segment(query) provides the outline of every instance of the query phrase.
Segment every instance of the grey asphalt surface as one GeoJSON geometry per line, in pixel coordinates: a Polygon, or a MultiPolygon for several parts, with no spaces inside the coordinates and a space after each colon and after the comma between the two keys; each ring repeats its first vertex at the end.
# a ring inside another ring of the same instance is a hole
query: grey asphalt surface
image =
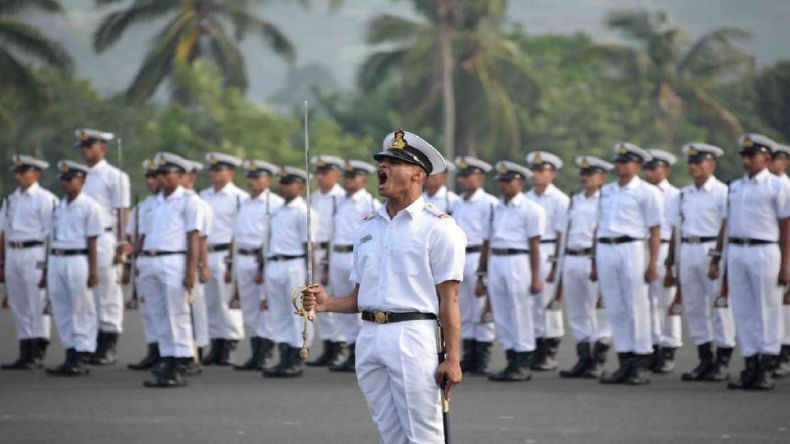
{"type": "MultiPolygon", "coordinates": [[[[145,351],[139,312],[128,312],[120,345],[120,365],[93,369],[91,377],[67,379],[48,377],[42,371],[24,372],[0,371],[0,443],[190,443],[378,443],[377,433],[352,374],[333,374],[324,369],[308,369],[304,378],[293,380],[266,379],[256,372],[237,372],[227,368],[206,368],[202,376],[190,379],[190,387],[179,389],[146,389],[141,385],[149,373],[128,371],[125,364],[139,360],[145,351]]],[[[717,383],[684,383],[679,380],[679,372],[694,367],[696,352],[689,344],[679,352],[676,374],[653,378],[653,384],[645,387],[603,386],[594,381],[562,381],[555,372],[534,374],[532,382],[511,384],[493,383],[483,378],[466,377],[453,396],[451,415],[453,443],[790,443],[790,381],[780,381],[773,392],[734,392],[717,383]]],[[[0,361],[9,362],[16,358],[16,342],[10,310],[0,312],[0,361]]],[[[573,341],[567,336],[560,347],[560,364],[565,369],[575,361],[573,341]]],[[[63,360],[63,351],[56,338],[47,356],[46,366],[55,366],[63,360]]],[[[238,359],[247,359],[248,343],[240,344],[238,359]]],[[[503,365],[502,351],[496,350],[494,367],[503,365]]],[[[733,370],[740,370],[741,360],[738,355],[733,370]]],[[[608,367],[614,368],[613,355],[608,367]]]]}

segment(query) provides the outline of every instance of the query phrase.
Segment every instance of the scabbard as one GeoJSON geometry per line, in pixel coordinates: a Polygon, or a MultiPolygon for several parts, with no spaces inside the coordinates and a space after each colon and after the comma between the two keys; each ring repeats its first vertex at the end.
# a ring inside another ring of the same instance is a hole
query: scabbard
{"type": "MultiPolygon", "coordinates": [[[[445,444],[451,444],[450,419],[449,415],[450,411],[450,405],[445,396],[446,381],[444,379],[440,385],[440,392],[442,412],[444,439],[445,444]]],[[[438,361],[440,365],[445,361],[445,346],[441,326],[437,324],[436,331],[437,347],[438,361]]]]}

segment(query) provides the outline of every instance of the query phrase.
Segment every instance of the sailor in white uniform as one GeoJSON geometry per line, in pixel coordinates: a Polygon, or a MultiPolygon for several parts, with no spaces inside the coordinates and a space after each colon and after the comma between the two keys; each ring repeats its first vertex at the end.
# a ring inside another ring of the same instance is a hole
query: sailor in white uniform
{"type": "Polygon", "coordinates": [[[459,199],[459,196],[447,188],[448,177],[456,170],[456,166],[448,160],[446,162],[447,166],[444,172],[433,175],[427,178],[424,189],[423,197],[427,203],[431,203],[437,208],[446,213],[451,213],[453,204],[459,199]]]}
{"type": "MultiPolygon", "coordinates": [[[[782,379],[790,377],[790,290],[784,292],[782,306],[783,332],[782,344],[777,364],[772,376],[776,379],[782,379]]],[[[769,167],[770,171],[777,176],[790,185],[790,179],[786,173],[788,166],[790,166],[790,146],[777,143],[772,153],[772,161],[769,167]]]]}

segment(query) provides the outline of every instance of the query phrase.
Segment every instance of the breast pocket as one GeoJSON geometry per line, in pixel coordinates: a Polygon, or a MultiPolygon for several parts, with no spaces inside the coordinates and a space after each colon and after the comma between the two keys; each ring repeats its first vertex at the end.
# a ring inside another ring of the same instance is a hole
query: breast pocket
{"type": "Polygon", "coordinates": [[[426,270],[427,254],[425,245],[414,242],[399,242],[392,246],[389,257],[389,263],[396,272],[408,275],[418,275],[422,270],[426,270]]]}
{"type": "Polygon", "coordinates": [[[359,251],[358,256],[359,266],[358,270],[367,274],[372,274],[378,277],[378,272],[381,260],[381,252],[379,244],[376,240],[370,240],[359,245],[359,251]]]}

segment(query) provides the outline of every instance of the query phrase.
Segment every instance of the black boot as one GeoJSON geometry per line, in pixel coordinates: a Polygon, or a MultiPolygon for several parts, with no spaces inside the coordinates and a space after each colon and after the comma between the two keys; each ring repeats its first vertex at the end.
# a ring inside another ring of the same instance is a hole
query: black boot
{"type": "Polygon", "coordinates": [[[128,364],[127,367],[131,370],[147,370],[153,368],[160,359],[158,344],[157,342],[147,344],[147,354],[141,361],[136,364],[128,364]]]}
{"type": "Polygon", "coordinates": [[[619,367],[616,371],[609,376],[603,374],[600,380],[601,384],[622,384],[626,382],[630,376],[632,370],[634,355],[631,353],[618,353],[619,367]]]}
{"type": "Polygon", "coordinates": [[[674,370],[675,366],[675,356],[676,348],[668,347],[661,347],[661,357],[659,361],[656,366],[652,368],[652,372],[658,374],[669,374],[674,370]]]}
{"type": "Polygon", "coordinates": [[[46,351],[50,343],[49,339],[41,337],[43,338],[37,338],[33,340],[33,349],[32,351],[35,369],[36,367],[38,369],[43,368],[43,362],[46,355],[46,351]]]}
{"type": "Polygon", "coordinates": [[[338,342],[334,344],[334,351],[332,359],[326,366],[331,370],[334,368],[341,367],[349,358],[351,344],[347,344],[346,342],[338,342]]]}
{"type": "Polygon", "coordinates": [[[300,354],[301,348],[290,347],[288,364],[279,371],[278,377],[289,378],[301,377],[303,373],[304,361],[300,354]]]}
{"type": "Polygon", "coordinates": [[[472,375],[486,376],[490,375],[490,363],[492,342],[475,341],[475,359],[472,371],[472,375]]]}
{"type": "Polygon", "coordinates": [[[172,357],[163,357],[164,366],[159,374],[157,374],[154,380],[144,382],[143,385],[149,388],[170,388],[183,387],[187,385],[187,381],[183,378],[179,363],[179,359],[172,357]]]}
{"type": "Polygon", "coordinates": [[[188,358],[178,358],[179,360],[182,376],[192,377],[196,376],[200,376],[202,373],[202,367],[200,363],[200,359],[188,358]]]}
{"type": "Polygon", "coordinates": [[[543,352],[540,358],[531,368],[536,371],[553,371],[557,369],[557,361],[556,359],[561,338],[543,338],[543,352]]]}
{"type": "Polygon", "coordinates": [[[771,380],[770,376],[776,360],[778,356],[774,355],[761,354],[760,357],[757,368],[755,380],[751,387],[752,390],[771,390],[774,388],[774,384],[771,380]]]}
{"type": "Polygon", "coordinates": [[[713,358],[712,343],[708,342],[697,346],[698,351],[699,363],[696,367],[689,372],[684,372],[680,378],[684,381],[700,381],[705,380],[705,376],[714,368],[713,358]]]}
{"type": "Polygon", "coordinates": [[[460,364],[462,372],[465,373],[473,372],[474,370],[475,357],[476,347],[476,341],[473,339],[463,339],[462,342],[463,356],[460,364]]]}
{"type": "Polygon", "coordinates": [[[726,381],[730,379],[729,370],[729,365],[732,353],[733,353],[733,348],[729,347],[717,348],[716,361],[712,367],[705,375],[703,380],[710,381],[726,381]]]}
{"type": "Polygon", "coordinates": [[[759,360],[759,355],[756,354],[749,357],[744,358],[745,363],[744,366],[744,370],[742,371],[738,380],[729,382],[727,386],[728,389],[750,389],[756,380],[759,360]]]}
{"type": "Polygon", "coordinates": [[[35,346],[33,339],[24,339],[19,341],[19,357],[13,363],[0,365],[3,370],[31,370],[35,368],[34,348],[35,346]]]}
{"type": "Polygon", "coordinates": [[[290,346],[286,343],[278,343],[279,356],[280,360],[279,363],[271,367],[267,367],[263,369],[262,373],[264,377],[278,377],[281,370],[288,365],[290,346]]]}
{"type": "Polygon", "coordinates": [[[499,372],[488,376],[489,380],[501,382],[514,382],[529,381],[531,378],[530,367],[533,357],[533,352],[515,352],[512,350],[507,350],[506,353],[508,364],[506,368],[499,372]]]}
{"type": "Polygon", "coordinates": [[[240,365],[234,366],[234,370],[241,371],[259,370],[262,368],[261,365],[263,359],[262,338],[256,337],[251,337],[250,340],[251,352],[251,356],[244,364],[240,365]]]}
{"type": "Polygon", "coordinates": [[[270,363],[273,357],[274,342],[270,339],[266,338],[261,338],[261,361],[259,366],[256,370],[262,370],[267,367],[270,363]]]}
{"type": "Polygon", "coordinates": [[[332,363],[335,353],[335,343],[329,340],[326,340],[322,342],[324,346],[322,354],[317,358],[311,361],[306,362],[306,366],[317,367],[326,366],[332,363]]]}
{"type": "Polygon", "coordinates": [[[790,377],[790,345],[782,345],[776,368],[772,373],[772,377],[775,379],[782,379],[790,377]]]}
{"type": "Polygon", "coordinates": [[[663,366],[663,351],[661,345],[653,345],[653,352],[650,356],[648,363],[648,370],[655,373],[657,369],[663,366]]]}
{"type": "Polygon", "coordinates": [[[603,342],[597,341],[594,345],[592,352],[592,363],[584,373],[583,377],[587,379],[600,379],[603,375],[604,371],[603,371],[607,358],[607,354],[610,348],[609,344],[603,342]]]}
{"type": "Polygon", "coordinates": [[[66,357],[64,363],[53,369],[47,369],[46,373],[53,376],[63,376],[67,377],[89,375],[90,369],[86,366],[89,362],[91,354],[89,353],[77,352],[75,349],[71,348],[66,350],[66,357]]]}
{"type": "Polygon", "coordinates": [[[331,365],[329,368],[330,371],[339,372],[355,372],[355,343],[348,344],[348,352],[346,358],[343,362],[338,365],[331,365]]]}
{"type": "Polygon", "coordinates": [[[92,365],[112,365],[117,363],[117,343],[119,335],[118,333],[99,331],[98,335],[96,352],[94,354],[91,358],[90,363],[92,365]]]}
{"type": "Polygon", "coordinates": [[[236,348],[238,344],[237,340],[222,339],[222,344],[219,361],[215,364],[218,366],[231,366],[234,364],[231,358],[232,353],[236,348]]]}
{"type": "Polygon", "coordinates": [[[590,346],[589,342],[580,342],[576,344],[578,360],[574,366],[569,370],[560,371],[559,376],[565,378],[580,378],[584,376],[587,370],[592,364],[592,360],[590,346]]]}
{"type": "Polygon", "coordinates": [[[529,365],[532,370],[537,370],[537,367],[542,363],[543,359],[545,343],[545,338],[536,338],[535,343],[536,341],[536,348],[532,355],[531,361],[529,365]]]}
{"type": "Polygon", "coordinates": [[[223,339],[211,339],[210,344],[210,350],[208,354],[201,360],[201,364],[205,366],[213,365],[217,364],[220,360],[223,346],[223,339]]]}
{"type": "Polygon", "coordinates": [[[624,382],[628,385],[645,385],[650,384],[651,381],[649,377],[649,365],[652,361],[652,355],[644,354],[646,355],[640,355],[636,354],[632,359],[631,373],[629,374],[628,379],[624,382]]]}

